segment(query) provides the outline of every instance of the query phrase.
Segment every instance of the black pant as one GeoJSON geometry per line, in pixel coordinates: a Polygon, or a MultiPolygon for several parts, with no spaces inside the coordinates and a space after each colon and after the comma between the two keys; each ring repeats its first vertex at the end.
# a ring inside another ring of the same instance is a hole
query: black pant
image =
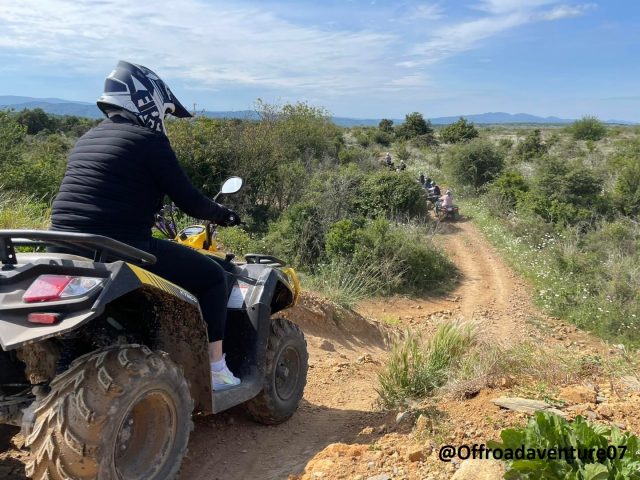
{"type": "Polygon", "coordinates": [[[198,298],[204,319],[208,327],[208,336],[209,342],[219,341],[223,339],[226,321],[228,294],[225,271],[219,264],[195,250],[170,241],[152,238],[147,241],[141,242],[126,242],[135,247],[148,252],[156,256],[157,261],[154,265],[144,266],[145,269],[185,289],[193,294],[198,298]]]}

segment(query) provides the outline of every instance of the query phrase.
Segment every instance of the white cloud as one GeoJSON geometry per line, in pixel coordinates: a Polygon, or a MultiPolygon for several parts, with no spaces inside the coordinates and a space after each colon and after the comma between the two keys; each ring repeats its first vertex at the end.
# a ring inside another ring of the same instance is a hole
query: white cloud
{"type": "Polygon", "coordinates": [[[415,7],[415,9],[411,12],[411,16],[413,19],[432,20],[437,20],[443,17],[443,10],[439,4],[422,4],[415,7]]]}
{"type": "Polygon", "coordinates": [[[326,31],[319,28],[294,25],[262,9],[233,7],[228,4],[185,0],[180,1],[158,0],[152,6],[124,0],[70,2],[61,0],[23,0],[0,7],[0,24],[5,24],[5,33],[0,35],[1,48],[18,50],[42,62],[63,63],[69,68],[84,72],[95,72],[96,68],[112,68],[117,60],[123,59],[147,65],[168,78],[177,77],[213,87],[228,84],[260,85],[266,88],[317,88],[338,91],[383,81],[386,74],[382,68],[384,55],[388,53],[395,38],[392,34],[366,31],[326,31]]]}
{"type": "Polygon", "coordinates": [[[588,11],[597,8],[597,5],[593,3],[577,5],[561,5],[557,6],[550,10],[542,13],[541,16],[544,20],[558,20],[582,15],[588,11]]]}
{"type": "Polygon", "coordinates": [[[487,0],[475,6],[489,13],[484,16],[471,20],[448,24],[435,29],[428,40],[421,44],[415,46],[410,52],[409,59],[403,60],[402,65],[417,67],[415,66],[433,64],[453,55],[482,46],[484,40],[494,37],[507,31],[526,24],[543,21],[551,21],[581,15],[590,9],[595,8],[595,4],[568,5],[557,5],[550,9],[538,8],[542,5],[556,4],[558,0],[487,0]]]}
{"type": "Polygon", "coordinates": [[[520,12],[525,10],[529,10],[546,5],[555,3],[559,0],[481,0],[475,7],[476,9],[488,12],[492,14],[501,14],[510,13],[516,11],[520,12]]]}
{"type": "MultiPolygon", "coordinates": [[[[556,20],[583,14],[595,5],[562,5],[556,0],[485,0],[471,4],[475,18],[455,22],[446,17],[440,3],[426,2],[401,13],[402,21],[413,21],[414,25],[403,24],[395,30],[379,31],[305,25],[286,20],[267,9],[265,1],[246,8],[238,2],[224,2],[220,0],[156,0],[152,5],[126,0],[0,0],[0,52],[30,59],[30,63],[58,69],[95,75],[97,71],[107,74],[121,58],[146,65],[155,70],[171,84],[175,80],[183,81],[183,88],[221,90],[231,87],[253,87],[276,91],[283,95],[329,96],[420,88],[430,84],[425,67],[451,56],[481,46],[484,41],[527,23],[556,20]],[[430,21],[428,29],[423,26],[425,18],[430,21]]],[[[326,19],[318,19],[317,25],[327,25],[326,19]]]]}

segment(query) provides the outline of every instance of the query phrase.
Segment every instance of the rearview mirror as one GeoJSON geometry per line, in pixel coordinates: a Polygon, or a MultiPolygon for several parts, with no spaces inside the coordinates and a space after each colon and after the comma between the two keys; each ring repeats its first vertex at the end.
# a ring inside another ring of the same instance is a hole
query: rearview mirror
{"type": "Polygon", "coordinates": [[[242,178],[236,176],[232,176],[225,180],[221,188],[220,193],[223,194],[232,194],[236,193],[241,190],[244,182],[242,178]]]}

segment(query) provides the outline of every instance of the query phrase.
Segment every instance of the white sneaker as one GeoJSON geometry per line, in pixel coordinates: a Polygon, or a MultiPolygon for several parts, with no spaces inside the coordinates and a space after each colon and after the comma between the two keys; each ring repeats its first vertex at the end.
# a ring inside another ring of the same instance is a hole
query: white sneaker
{"type": "Polygon", "coordinates": [[[212,383],[214,391],[219,391],[224,390],[238,385],[242,382],[239,378],[235,377],[225,364],[224,368],[219,371],[212,371],[212,383]]]}

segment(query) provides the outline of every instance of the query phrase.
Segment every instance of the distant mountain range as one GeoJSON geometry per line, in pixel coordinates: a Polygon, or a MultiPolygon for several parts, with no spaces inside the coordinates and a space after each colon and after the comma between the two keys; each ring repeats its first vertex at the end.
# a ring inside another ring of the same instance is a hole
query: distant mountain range
{"type": "MultiPolygon", "coordinates": [[[[19,96],[0,96],[0,110],[9,108],[18,111],[25,109],[41,108],[48,113],[60,115],[72,115],[91,118],[101,118],[103,114],[94,103],[72,101],[54,98],[38,98],[19,96]]],[[[548,117],[541,117],[524,113],[511,114],[503,112],[490,112],[481,114],[462,115],[465,119],[477,124],[566,124],[575,121],[574,119],[564,119],[552,116],[548,117]]],[[[256,111],[246,110],[239,111],[205,111],[197,113],[212,118],[258,119],[256,111]]],[[[335,124],[345,127],[358,126],[377,126],[381,119],[366,119],[342,117],[332,117],[335,124]]],[[[456,122],[461,116],[431,117],[432,125],[444,125],[456,122]]],[[[636,124],[636,122],[620,120],[607,120],[606,123],[613,124],[636,124]]],[[[402,123],[404,119],[392,119],[396,125],[402,123]]]]}

